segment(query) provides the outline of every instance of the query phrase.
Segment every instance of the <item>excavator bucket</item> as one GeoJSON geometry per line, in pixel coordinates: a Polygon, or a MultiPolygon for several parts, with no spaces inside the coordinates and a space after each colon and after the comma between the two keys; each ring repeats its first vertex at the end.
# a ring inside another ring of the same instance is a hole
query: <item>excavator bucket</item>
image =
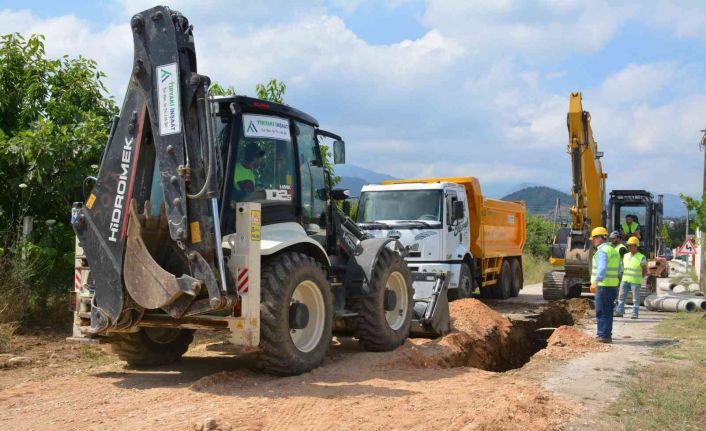
{"type": "Polygon", "coordinates": [[[449,281],[448,274],[437,274],[431,296],[429,297],[415,300],[414,313],[410,333],[413,337],[425,337],[434,338],[448,334],[451,330],[450,314],[448,300],[448,287],[449,281]]]}

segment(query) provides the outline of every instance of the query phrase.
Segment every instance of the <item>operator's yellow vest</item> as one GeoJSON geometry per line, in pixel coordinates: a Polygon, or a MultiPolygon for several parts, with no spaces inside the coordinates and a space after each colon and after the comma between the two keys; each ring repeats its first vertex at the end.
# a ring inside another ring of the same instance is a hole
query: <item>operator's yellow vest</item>
{"type": "Polygon", "coordinates": [[[596,256],[599,252],[603,252],[607,254],[608,260],[604,280],[597,283],[598,286],[609,287],[617,287],[619,284],[619,280],[618,275],[620,263],[620,255],[616,248],[613,247],[607,243],[603,243],[593,255],[591,281],[592,284],[596,282],[597,268],[597,263],[596,256]]]}
{"type": "Polygon", "coordinates": [[[622,280],[626,282],[637,284],[642,284],[642,276],[643,272],[641,263],[645,257],[642,253],[638,252],[632,256],[629,252],[623,256],[623,276],[622,280]]]}
{"type": "Polygon", "coordinates": [[[639,224],[635,222],[633,222],[629,227],[627,223],[623,222],[621,225],[622,230],[625,235],[629,236],[634,233],[639,229],[639,224]]]}

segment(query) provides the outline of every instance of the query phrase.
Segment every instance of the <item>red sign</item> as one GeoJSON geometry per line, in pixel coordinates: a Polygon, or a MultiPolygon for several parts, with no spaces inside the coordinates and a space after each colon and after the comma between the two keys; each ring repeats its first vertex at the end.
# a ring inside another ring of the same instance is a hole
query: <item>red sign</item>
{"type": "Polygon", "coordinates": [[[690,239],[686,239],[686,240],[677,250],[677,255],[696,255],[697,253],[696,248],[693,243],[690,239]]]}

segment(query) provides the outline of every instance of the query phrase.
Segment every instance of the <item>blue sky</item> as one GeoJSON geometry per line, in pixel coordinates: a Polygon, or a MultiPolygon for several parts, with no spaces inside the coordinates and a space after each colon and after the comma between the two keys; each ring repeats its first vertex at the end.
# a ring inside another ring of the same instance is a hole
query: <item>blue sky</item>
{"type": "MultiPolygon", "coordinates": [[[[286,102],[316,116],[323,127],[346,136],[348,161],[396,177],[473,175],[479,177],[486,188],[499,191],[521,183],[536,183],[569,190],[570,176],[565,119],[570,91],[583,91],[585,108],[591,112],[595,136],[603,152],[609,189],[644,188],[657,192],[699,194],[704,160],[697,145],[706,122],[706,63],[701,55],[706,47],[706,8],[698,1],[659,1],[583,2],[575,0],[515,1],[431,0],[347,1],[164,1],[180,11],[194,23],[200,72],[223,84],[234,85],[240,94],[253,94],[255,84],[275,77],[288,83],[286,102]]],[[[143,0],[68,1],[56,2],[0,0],[0,24],[6,31],[45,33],[49,55],[84,55],[95,59],[108,74],[107,85],[119,104],[133,63],[129,16],[154,4],[143,0]]]]}

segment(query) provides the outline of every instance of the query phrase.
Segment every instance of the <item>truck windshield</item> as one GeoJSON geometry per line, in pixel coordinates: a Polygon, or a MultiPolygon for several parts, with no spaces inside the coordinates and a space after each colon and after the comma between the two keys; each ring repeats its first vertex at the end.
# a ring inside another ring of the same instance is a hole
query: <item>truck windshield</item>
{"type": "Polygon", "coordinates": [[[392,221],[413,221],[440,222],[442,213],[442,195],[441,190],[400,190],[396,191],[372,191],[361,193],[356,219],[357,222],[392,221]]]}

